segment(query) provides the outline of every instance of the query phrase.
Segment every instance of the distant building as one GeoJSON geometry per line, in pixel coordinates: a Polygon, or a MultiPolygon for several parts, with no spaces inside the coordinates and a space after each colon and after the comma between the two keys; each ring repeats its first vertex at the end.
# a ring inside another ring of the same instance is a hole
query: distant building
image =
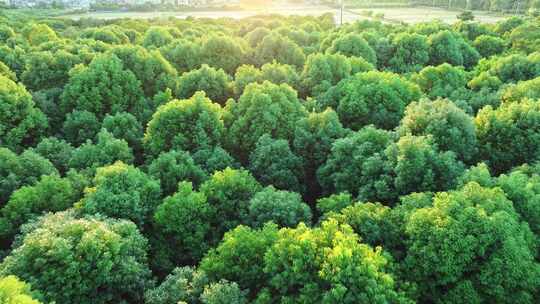
{"type": "Polygon", "coordinates": [[[89,8],[90,6],[96,0],[5,0],[11,3],[9,4],[16,7],[34,8],[39,7],[51,7],[56,6],[68,8],[89,8]]]}
{"type": "MultiPolygon", "coordinates": [[[[67,8],[89,8],[93,5],[100,4],[112,4],[120,6],[135,6],[149,4],[155,5],[166,4],[181,6],[202,6],[215,1],[209,0],[0,0],[0,3],[5,2],[9,5],[17,7],[28,7],[26,8],[44,7],[61,6],[67,8]]],[[[233,3],[238,0],[233,0],[231,1],[222,1],[225,3],[233,3]]]]}

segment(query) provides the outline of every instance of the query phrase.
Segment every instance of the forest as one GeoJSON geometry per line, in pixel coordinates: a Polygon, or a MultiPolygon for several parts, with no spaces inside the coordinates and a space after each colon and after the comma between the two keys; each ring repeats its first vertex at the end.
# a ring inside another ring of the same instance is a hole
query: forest
{"type": "Polygon", "coordinates": [[[515,16],[491,25],[464,18],[453,24],[426,22],[410,25],[364,20],[337,26],[332,14],[313,17],[267,15],[240,19],[165,18],[100,20],[51,18],[2,11],[0,19],[0,304],[146,304],[441,303],[540,303],[540,17],[515,16]]]}

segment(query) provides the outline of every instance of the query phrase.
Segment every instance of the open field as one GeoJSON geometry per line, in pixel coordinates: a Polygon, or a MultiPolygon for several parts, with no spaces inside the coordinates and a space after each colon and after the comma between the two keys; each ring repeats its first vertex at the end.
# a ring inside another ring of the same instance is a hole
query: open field
{"type": "MultiPolygon", "coordinates": [[[[336,17],[336,21],[339,21],[339,9],[324,6],[290,5],[280,5],[263,8],[253,8],[238,10],[218,10],[175,12],[93,12],[82,14],[77,14],[65,15],[61,17],[76,19],[83,18],[114,19],[121,18],[142,18],[146,19],[155,18],[166,18],[170,17],[183,18],[191,17],[200,18],[230,18],[239,19],[257,15],[278,14],[285,15],[316,16],[328,13],[333,13],[336,17]]],[[[447,23],[452,23],[457,20],[456,15],[460,12],[441,9],[431,8],[387,8],[365,9],[356,9],[346,10],[342,13],[344,22],[352,22],[362,19],[370,19],[372,18],[364,15],[363,12],[370,10],[374,14],[384,14],[384,21],[393,22],[398,22],[415,23],[437,19],[447,23]]],[[[483,22],[494,23],[504,18],[503,16],[490,14],[483,12],[475,12],[476,19],[483,22]]]]}
{"type": "MultiPolygon", "coordinates": [[[[453,23],[457,21],[456,17],[459,13],[458,11],[454,11],[436,8],[430,8],[426,7],[416,8],[410,7],[412,8],[388,8],[366,9],[355,9],[350,11],[350,12],[362,15],[362,12],[368,11],[372,11],[374,15],[382,13],[384,16],[385,20],[391,21],[411,23],[412,24],[427,21],[436,20],[440,20],[446,23],[453,23]]],[[[487,12],[474,11],[475,19],[476,20],[487,23],[494,23],[505,18],[505,16],[485,13],[487,12]]]]}
{"type": "Polygon", "coordinates": [[[288,6],[275,6],[263,8],[254,8],[234,10],[217,10],[174,12],[92,12],[83,14],[66,15],[62,17],[68,17],[73,19],[86,18],[110,19],[123,18],[165,18],[169,17],[184,18],[190,17],[203,18],[230,18],[239,19],[257,15],[277,14],[286,15],[313,16],[318,16],[327,13],[338,13],[337,9],[324,6],[286,5],[288,6]]]}

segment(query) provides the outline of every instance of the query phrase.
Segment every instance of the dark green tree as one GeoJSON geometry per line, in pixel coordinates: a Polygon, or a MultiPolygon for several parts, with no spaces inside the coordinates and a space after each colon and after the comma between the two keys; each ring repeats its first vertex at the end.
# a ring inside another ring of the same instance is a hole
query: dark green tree
{"type": "Polygon", "coordinates": [[[191,156],[188,152],[174,150],[169,152],[161,153],[156,159],[152,161],[148,167],[148,174],[159,180],[161,184],[161,188],[164,196],[171,195],[177,191],[178,183],[184,181],[190,181],[196,186],[200,185],[207,177],[204,171],[196,164],[191,156]]]}
{"type": "Polygon", "coordinates": [[[30,150],[27,150],[19,155],[6,148],[0,148],[0,206],[3,206],[8,200],[11,194],[20,187],[28,185],[32,185],[40,179],[42,175],[58,174],[58,172],[50,161],[38,154],[30,150]]]}
{"type": "Polygon", "coordinates": [[[430,56],[430,47],[426,36],[413,33],[399,33],[392,40],[393,53],[388,65],[392,71],[399,73],[418,72],[429,62],[430,56]]]}
{"type": "Polygon", "coordinates": [[[117,161],[121,161],[128,164],[132,163],[134,159],[133,153],[127,142],[124,140],[114,138],[110,132],[103,130],[97,135],[97,139],[94,143],[89,141],[74,150],[71,158],[69,161],[69,167],[79,170],[83,170],[90,175],[94,175],[96,168],[112,164],[117,161]]]}
{"type": "Polygon", "coordinates": [[[302,192],[304,188],[302,184],[303,176],[302,160],[291,151],[288,141],[283,139],[273,139],[267,133],[259,138],[254,149],[251,153],[249,159],[249,169],[260,182],[264,185],[272,185],[279,189],[286,190],[290,190],[298,192],[302,192]]]}
{"type": "Polygon", "coordinates": [[[22,85],[16,83],[4,76],[0,75],[0,107],[2,110],[0,113],[0,147],[6,147],[14,151],[19,152],[26,147],[37,143],[48,126],[47,119],[43,113],[35,106],[31,96],[22,85]]]}
{"type": "Polygon", "coordinates": [[[165,251],[171,265],[178,265],[196,263],[212,245],[211,234],[211,221],[214,216],[214,210],[212,206],[208,204],[206,196],[202,193],[193,191],[191,182],[181,182],[178,187],[178,191],[173,195],[168,197],[158,206],[154,215],[155,227],[155,232],[162,236],[167,240],[158,245],[161,247],[157,250],[165,251]]]}
{"type": "Polygon", "coordinates": [[[309,206],[304,203],[298,193],[280,190],[276,190],[272,185],[254,195],[249,204],[249,222],[252,227],[261,227],[268,222],[272,222],[276,224],[280,227],[295,227],[302,222],[310,226],[312,215],[309,206]]]}

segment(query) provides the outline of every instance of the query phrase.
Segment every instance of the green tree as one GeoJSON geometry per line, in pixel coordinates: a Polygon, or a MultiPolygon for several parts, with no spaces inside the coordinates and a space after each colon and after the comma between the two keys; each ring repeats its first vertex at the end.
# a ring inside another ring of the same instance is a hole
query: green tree
{"type": "Polygon", "coordinates": [[[407,253],[402,264],[408,279],[418,284],[419,301],[439,301],[443,303],[461,302],[480,303],[487,301],[504,302],[531,302],[537,296],[539,265],[534,259],[534,255],[531,251],[531,233],[527,225],[522,225],[511,203],[500,189],[491,189],[483,188],[474,182],[457,191],[437,194],[433,200],[432,205],[413,211],[406,222],[405,231],[407,253]]]}
{"type": "Polygon", "coordinates": [[[213,67],[218,69],[222,69],[230,75],[233,75],[237,68],[244,62],[245,50],[243,44],[231,37],[212,35],[203,41],[201,48],[201,54],[204,62],[213,67]]]}
{"type": "Polygon", "coordinates": [[[271,33],[271,32],[272,31],[265,27],[257,27],[245,35],[244,38],[252,48],[258,47],[256,46],[261,43],[264,38],[271,33]]]}
{"type": "Polygon", "coordinates": [[[15,82],[17,81],[17,77],[15,73],[6,65],[2,62],[0,60],[0,76],[3,76],[15,82]]]}
{"type": "Polygon", "coordinates": [[[112,164],[117,161],[121,161],[128,164],[132,163],[134,158],[131,148],[129,148],[128,143],[124,140],[114,138],[110,132],[103,130],[97,135],[97,139],[94,143],[89,141],[74,150],[71,158],[69,161],[69,167],[79,170],[83,170],[91,176],[99,166],[100,167],[112,164]]]}
{"type": "Polygon", "coordinates": [[[8,276],[0,278],[0,302],[7,304],[39,304],[42,302],[35,300],[29,285],[21,281],[15,276],[8,276]]]}
{"type": "Polygon", "coordinates": [[[28,146],[38,142],[48,125],[46,116],[40,110],[36,108],[31,96],[22,85],[16,83],[4,76],[0,75],[0,107],[2,110],[0,113],[0,146],[19,152],[23,150],[25,146],[28,146]]]}
{"type": "Polygon", "coordinates": [[[204,272],[195,270],[193,267],[177,267],[171,272],[160,285],[145,292],[145,299],[144,303],[151,304],[189,303],[192,304],[201,304],[200,299],[199,299],[204,290],[205,286],[209,283],[209,279],[204,272]]]}
{"type": "Polygon", "coordinates": [[[180,98],[187,99],[193,96],[197,91],[204,91],[207,97],[214,102],[224,105],[228,98],[232,97],[232,85],[230,77],[221,69],[217,70],[205,64],[203,64],[201,68],[184,73],[178,80],[178,97],[180,98]]]}
{"type": "Polygon", "coordinates": [[[477,148],[477,143],[474,119],[447,99],[439,99],[432,101],[424,99],[418,102],[414,102],[409,105],[405,111],[405,115],[399,126],[399,134],[404,135],[409,134],[419,136],[431,136],[434,142],[441,151],[454,151],[460,160],[466,161],[470,161],[474,160],[477,148]]]}
{"type": "Polygon", "coordinates": [[[412,76],[411,80],[418,85],[427,96],[431,98],[444,97],[451,97],[453,93],[458,90],[462,90],[466,87],[468,79],[467,78],[467,74],[462,67],[455,67],[449,64],[445,63],[438,66],[429,66],[421,70],[419,73],[412,76]]]}
{"type": "MultiPolygon", "coordinates": [[[[485,185],[488,186],[493,186],[495,185],[501,188],[512,203],[516,211],[520,216],[523,221],[527,222],[530,228],[536,235],[540,235],[540,182],[540,176],[537,172],[529,173],[525,165],[507,174],[503,174],[495,179],[491,179],[493,185],[485,185]]],[[[487,175],[489,175],[489,171],[485,168],[487,175]]]]}
{"type": "Polygon", "coordinates": [[[132,72],[140,82],[144,95],[149,98],[154,97],[156,94],[169,88],[175,91],[177,84],[176,85],[177,72],[173,66],[163,57],[159,51],[155,50],[147,50],[141,46],[127,45],[122,45],[111,49],[110,53],[116,56],[122,61],[124,69],[132,72]]]}
{"type": "Polygon", "coordinates": [[[531,80],[523,81],[516,84],[510,86],[504,89],[502,94],[502,98],[504,102],[518,102],[524,99],[529,99],[536,100],[540,99],[540,77],[537,77],[531,80]]]}
{"type": "Polygon", "coordinates": [[[15,37],[15,33],[12,27],[9,26],[5,24],[1,24],[3,25],[0,25],[0,40],[3,44],[4,43],[11,38],[15,37]]]}
{"type": "Polygon", "coordinates": [[[214,147],[206,147],[196,150],[193,154],[193,158],[196,164],[200,166],[206,173],[211,174],[217,171],[223,170],[229,167],[235,168],[239,166],[236,160],[224,149],[220,146],[216,146],[214,147]]]}
{"type": "Polygon", "coordinates": [[[396,144],[391,146],[385,152],[390,162],[389,167],[393,168],[392,172],[394,177],[393,183],[397,193],[401,195],[417,192],[436,191],[444,191],[452,188],[456,186],[456,179],[461,176],[464,170],[464,165],[456,159],[455,153],[448,151],[440,151],[437,146],[433,141],[431,137],[417,136],[405,136],[400,138],[396,144]]]}
{"type": "Polygon", "coordinates": [[[279,189],[301,192],[305,189],[301,182],[303,178],[302,160],[291,151],[288,141],[281,139],[273,139],[267,133],[259,138],[254,149],[251,153],[249,159],[249,169],[260,182],[265,185],[272,185],[279,189]]]}
{"type": "Polygon", "coordinates": [[[473,45],[477,49],[481,56],[486,58],[490,57],[494,55],[498,55],[504,52],[506,48],[506,43],[504,39],[497,37],[489,35],[480,35],[474,40],[473,45]]]}
{"type": "Polygon", "coordinates": [[[172,150],[182,150],[192,152],[202,147],[215,146],[220,144],[224,130],[222,118],[222,110],[220,106],[207,98],[202,91],[185,100],[173,100],[159,107],[148,124],[145,135],[144,140],[148,153],[153,156],[157,156],[162,152],[166,152],[172,150]]]}
{"type": "Polygon", "coordinates": [[[125,140],[128,144],[133,150],[138,159],[141,159],[142,149],[143,130],[141,124],[136,117],[129,113],[125,112],[120,112],[113,115],[106,115],[101,126],[101,127],[111,133],[115,138],[125,140]]]}
{"type": "Polygon", "coordinates": [[[237,97],[241,96],[246,86],[252,83],[262,83],[262,72],[257,68],[252,65],[241,65],[236,71],[234,77],[234,92],[237,97]]]}
{"type": "Polygon", "coordinates": [[[264,271],[264,264],[265,254],[268,250],[275,242],[278,236],[278,230],[276,224],[268,224],[260,229],[254,229],[241,225],[226,233],[222,241],[217,247],[210,250],[201,262],[199,268],[205,272],[212,281],[217,281],[224,279],[238,283],[239,287],[243,290],[248,290],[251,297],[258,293],[265,285],[269,278],[264,271]]]}
{"type": "Polygon", "coordinates": [[[303,66],[305,59],[304,53],[298,45],[287,37],[280,35],[275,32],[264,37],[260,43],[254,48],[253,52],[254,62],[259,66],[275,61],[279,63],[291,65],[301,68],[303,66]]]}
{"type": "Polygon", "coordinates": [[[306,116],[306,111],[299,100],[295,91],[289,86],[285,84],[276,85],[266,81],[261,84],[251,84],[247,86],[239,100],[228,103],[226,109],[225,125],[228,132],[227,138],[229,150],[235,156],[243,162],[247,162],[249,153],[254,150],[257,141],[263,134],[270,134],[277,139],[292,139],[296,121],[306,116]]]}
{"type": "Polygon", "coordinates": [[[331,47],[326,51],[331,54],[338,53],[347,56],[352,56],[359,57],[363,58],[373,65],[377,65],[377,57],[375,52],[370,46],[367,42],[360,34],[353,33],[349,33],[339,37],[333,41],[331,47]]]}
{"type": "Polygon", "coordinates": [[[147,243],[134,224],[127,221],[93,218],[84,218],[78,219],[65,212],[44,216],[38,222],[31,224],[36,228],[25,231],[20,243],[0,265],[0,275],[16,275],[42,293],[45,302],[78,303],[108,303],[112,302],[125,303],[140,302],[145,288],[150,285],[150,274],[147,264],[146,248],[147,243]]]}
{"type": "Polygon", "coordinates": [[[299,85],[300,78],[294,66],[286,64],[282,64],[275,61],[264,64],[261,68],[261,77],[262,81],[269,81],[275,84],[287,84],[296,89],[299,85]]]}
{"type": "Polygon", "coordinates": [[[399,33],[392,40],[393,53],[388,65],[392,71],[399,73],[418,72],[429,62],[430,56],[430,47],[426,36],[413,33],[399,33]]]}
{"type": "Polygon", "coordinates": [[[68,82],[70,69],[74,67],[77,64],[81,63],[81,59],[76,55],[70,53],[63,50],[60,50],[55,52],[45,51],[29,53],[26,57],[24,71],[21,76],[22,82],[31,90],[35,91],[43,89],[47,89],[57,87],[62,87],[68,82]]]}
{"type": "Polygon", "coordinates": [[[334,219],[322,223],[320,228],[309,229],[303,223],[295,229],[283,229],[279,232],[277,241],[265,254],[265,266],[264,271],[269,275],[268,289],[258,294],[259,299],[266,299],[271,296],[280,302],[351,303],[367,302],[396,303],[412,303],[403,293],[398,291],[394,276],[391,272],[392,266],[380,248],[374,250],[370,246],[360,243],[358,237],[348,225],[339,225],[334,219]]]}
{"type": "Polygon", "coordinates": [[[504,57],[496,58],[492,61],[488,63],[488,71],[489,75],[498,77],[503,83],[516,83],[520,81],[529,80],[534,78],[540,76],[540,57],[533,54],[527,56],[520,54],[513,54],[504,57]]]}
{"type": "Polygon", "coordinates": [[[540,36],[538,33],[540,27],[537,23],[529,22],[524,24],[517,27],[511,31],[508,38],[511,44],[512,48],[520,52],[531,53],[538,51],[540,44],[540,36]]]}
{"type": "Polygon", "coordinates": [[[495,110],[491,106],[487,106],[478,113],[475,120],[479,145],[479,153],[495,173],[501,173],[511,169],[512,167],[527,163],[535,162],[538,158],[539,144],[539,135],[538,130],[540,122],[540,106],[537,101],[527,100],[520,102],[505,103],[495,110]]]}
{"type": "Polygon", "coordinates": [[[45,138],[39,142],[37,146],[32,150],[43,157],[47,159],[55,166],[58,171],[62,174],[66,173],[69,169],[68,163],[71,158],[72,154],[75,148],[67,142],[61,139],[54,137],[48,137],[50,138],[45,138]]]}
{"type": "Polygon", "coordinates": [[[71,207],[82,195],[81,189],[73,186],[71,181],[67,178],[61,178],[55,175],[44,175],[35,184],[21,187],[12,194],[8,202],[0,211],[1,216],[0,218],[1,236],[3,240],[3,247],[9,246],[15,235],[19,233],[21,225],[48,212],[54,212],[63,211],[71,207]]]}
{"type": "Polygon", "coordinates": [[[159,26],[153,26],[148,28],[143,36],[142,45],[147,48],[156,47],[161,47],[166,45],[171,42],[174,38],[171,34],[167,28],[159,26]]]}
{"type": "Polygon", "coordinates": [[[91,39],[113,45],[126,44],[130,42],[128,36],[123,32],[119,26],[113,25],[108,26],[96,27],[87,28],[81,32],[81,38],[91,39]]]}
{"type": "Polygon", "coordinates": [[[58,38],[56,32],[44,23],[30,23],[22,29],[23,35],[32,46],[37,46],[43,43],[59,39],[58,38]]]}
{"type": "Polygon", "coordinates": [[[130,112],[143,122],[149,114],[147,106],[144,104],[143,95],[140,82],[132,72],[125,69],[121,61],[114,55],[102,55],[95,58],[87,67],[81,66],[71,70],[70,75],[70,79],[61,97],[61,102],[64,113],[68,113],[73,110],[86,111],[93,113],[98,119],[102,119],[106,114],[112,114],[125,111],[130,112]]]}
{"type": "Polygon", "coordinates": [[[94,113],[84,110],[81,111],[77,110],[73,110],[72,112],[67,114],[63,123],[62,127],[62,131],[65,139],[70,143],[76,146],[80,145],[88,140],[93,141],[96,137],[100,130],[100,123],[98,119],[94,113]]]}
{"type": "Polygon", "coordinates": [[[364,199],[370,201],[379,199],[384,201],[389,200],[395,196],[392,184],[392,179],[389,177],[385,179],[379,177],[385,175],[388,168],[386,168],[386,159],[384,151],[393,141],[393,137],[391,133],[387,131],[368,126],[341,139],[336,140],[332,145],[331,152],[326,163],[317,170],[317,177],[325,193],[329,194],[343,192],[347,192],[355,197],[360,195],[364,199]]]}
{"type": "Polygon", "coordinates": [[[345,137],[348,132],[341,124],[337,115],[334,111],[328,108],[324,112],[318,113],[310,113],[308,117],[303,118],[299,120],[295,129],[292,147],[294,154],[301,157],[302,165],[304,172],[304,178],[303,183],[306,188],[305,195],[308,200],[312,200],[320,195],[321,189],[316,177],[316,173],[319,167],[325,163],[331,151],[332,145],[336,140],[345,137]]]}
{"type": "Polygon", "coordinates": [[[200,185],[207,177],[204,171],[196,164],[191,156],[188,152],[171,150],[173,151],[162,153],[154,160],[150,164],[148,167],[148,174],[159,180],[164,196],[171,195],[177,191],[178,183],[182,181],[190,181],[196,186],[200,185]]]}
{"type": "Polygon", "coordinates": [[[473,21],[475,17],[472,11],[463,11],[463,12],[457,15],[457,19],[461,20],[462,21],[473,21]]]}
{"type": "Polygon", "coordinates": [[[326,54],[316,53],[308,56],[301,76],[302,86],[305,96],[317,96],[323,93],[331,87],[337,84],[342,80],[350,76],[352,71],[351,63],[344,55],[338,54],[326,54]]]}
{"type": "Polygon", "coordinates": [[[354,130],[358,130],[367,125],[373,124],[378,127],[385,129],[392,129],[398,125],[404,113],[405,107],[411,102],[419,99],[421,93],[419,88],[415,84],[400,77],[396,74],[385,72],[371,71],[373,72],[360,73],[355,75],[350,78],[343,81],[336,87],[337,95],[332,102],[323,102],[323,106],[331,106],[336,110],[343,125],[354,130]]]}
{"type": "Polygon", "coordinates": [[[263,188],[252,175],[249,171],[227,168],[223,170],[216,172],[205,182],[201,185],[200,190],[207,198],[208,202],[215,210],[215,217],[214,222],[215,232],[218,240],[222,237],[224,233],[247,221],[250,201],[254,195],[263,188]]]}
{"type": "Polygon", "coordinates": [[[298,193],[280,190],[276,190],[273,186],[269,186],[254,195],[250,201],[249,212],[249,222],[252,227],[261,227],[266,223],[271,221],[281,227],[295,227],[302,222],[310,225],[312,216],[309,206],[304,203],[298,193]]]}
{"type": "Polygon", "coordinates": [[[203,294],[201,296],[202,303],[207,304],[243,304],[247,303],[244,293],[239,288],[237,283],[232,283],[225,281],[221,281],[219,282],[210,284],[209,286],[205,287],[203,294]]]}
{"type": "Polygon", "coordinates": [[[200,67],[202,60],[202,54],[201,45],[195,42],[190,41],[185,39],[176,39],[164,47],[160,48],[160,51],[163,55],[176,69],[180,73],[187,72],[200,67]]]}
{"type": "Polygon", "coordinates": [[[448,63],[452,65],[459,66],[464,65],[464,60],[463,55],[461,51],[459,38],[457,38],[455,34],[447,30],[446,30],[435,33],[429,36],[428,41],[430,48],[430,64],[436,66],[444,63],[448,63]]]}
{"type": "Polygon", "coordinates": [[[29,149],[19,155],[6,148],[0,148],[0,206],[3,206],[5,202],[7,202],[11,194],[20,187],[33,184],[39,180],[42,175],[58,174],[58,172],[50,161],[29,149]]]}
{"type": "Polygon", "coordinates": [[[135,167],[119,162],[117,162],[111,165],[97,169],[93,184],[94,186],[85,190],[86,194],[81,201],[77,203],[78,207],[82,213],[90,215],[99,214],[114,218],[125,219],[133,221],[143,231],[149,224],[149,220],[155,209],[160,202],[160,187],[159,183],[135,167]]]}
{"type": "Polygon", "coordinates": [[[166,238],[166,242],[160,243],[161,248],[158,250],[166,250],[169,259],[173,265],[178,265],[194,263],[198,261],[208,249],[212,243],[211,236],[211,221],[214,215],[214,209],[208,204],[206,196],[202,193],[194,192],[192,188],[192,184],[188,182],[181,182],[178,187],[178,191],[173,195],[166,198],[157,208],[154,215],[156,233],[160,234],[166,238]]]}

